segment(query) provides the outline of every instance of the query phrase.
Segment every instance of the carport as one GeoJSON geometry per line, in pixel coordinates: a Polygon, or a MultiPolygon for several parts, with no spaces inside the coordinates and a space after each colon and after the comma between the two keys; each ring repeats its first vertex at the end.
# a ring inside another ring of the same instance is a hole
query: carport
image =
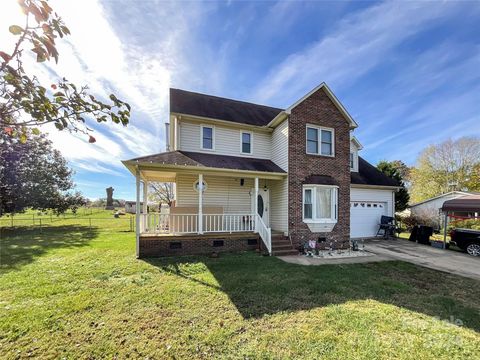
{"type": "Polygon", "coordinates": [[[480,195],[470,195],[446,201],[444,203],[442,207],[442,211],[445,217],[444,224],[444,243],[443,245],[445,249],[447,231],[448,221],[449,215],[454,212],[467,212],[474,213],[474,219],[478,219],[480,211],[480,195]]]}

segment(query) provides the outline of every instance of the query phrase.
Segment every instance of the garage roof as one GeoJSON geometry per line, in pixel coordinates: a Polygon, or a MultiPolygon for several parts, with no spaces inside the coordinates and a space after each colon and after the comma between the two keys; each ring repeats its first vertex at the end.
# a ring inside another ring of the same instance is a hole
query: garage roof
{"type": "Polygon", "coordinates": [[[476,212],[480,212],[480,195],[469,195],[446,201],[444,203],[442,207],[442,211],[446,212],[447,211],[463,211],[467,212],[469,211],[476,212]]]}
{"type": "Polygon", "coordinates": [[[393,187],[400,187],[397,181],[389,177],[376,168],[361,157],[359,157],[359,172],[351,172],[351,184],[364,185],[388,186],[393,187]]]}

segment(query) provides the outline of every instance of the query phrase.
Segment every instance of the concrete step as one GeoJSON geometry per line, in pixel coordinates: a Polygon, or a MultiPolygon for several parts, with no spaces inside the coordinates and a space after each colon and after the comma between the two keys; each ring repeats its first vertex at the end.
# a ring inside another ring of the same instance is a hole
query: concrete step
{"type": "Polygon", "coordinates": [[[273,256],[282,256],[293,255],[297,255],[298,253],[298,251],[296,250],[291,249],[287,250],[273,250],[272,253],[273,256]]]}
{"type": "Polygon", "coordinates": [[[280,245],[276,245],[272,244],[272,251],[285,250],[293,250],[291,244],[280,245]]]}
{"type": "Polygon", "coordinates": [[[288,246],[292,247],[292,243],[291,245],[290,242],[285,242],[287,241],[283,242],[284,241],[276,243],[272,242],[272,247],[284,246],[288,246]]]}

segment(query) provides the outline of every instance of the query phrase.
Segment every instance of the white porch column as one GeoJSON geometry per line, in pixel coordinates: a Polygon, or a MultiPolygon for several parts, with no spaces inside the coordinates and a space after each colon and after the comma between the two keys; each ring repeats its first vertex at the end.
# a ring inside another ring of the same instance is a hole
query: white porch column
{"type": "Polygon", "coordinates": [[[138,259],[139,255],[139,248],[140,226],[140,172],[137,165],[136,172],[136,213],[135,217],[136,229],[136,256],[138,259]]]}
{"type": "Polygon", "coordinates": [[[259,183],[259,179],[257,176],[254,181],[254,197],[253,201],[254,207],[255,227],[255,231],[258,232],[257,222],[258,210],[258,201],[259,183]]]}
{"type": "Polygon", "coordinates": [[[148,195],[148,181],[144,180],[143,183],[143,210],[142,208],[143,214],[147,214],[148,206],[147,207],[148,195]]]}
{"type": "Polygon", "coordinates": [[[199,186],[198,190],[199,196],[198,203],[199,207],[198,212],[198,232],[199,234],[203,234],[203,174],[199,174],[199,180],[198,178],[199,186]]]}

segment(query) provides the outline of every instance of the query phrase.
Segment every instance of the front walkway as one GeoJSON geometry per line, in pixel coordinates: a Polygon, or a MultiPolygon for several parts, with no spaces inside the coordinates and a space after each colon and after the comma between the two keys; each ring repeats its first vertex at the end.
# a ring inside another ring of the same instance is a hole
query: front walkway
{"type": "Polygon", "coordinates": [[[365,241],[365,250],[373,254],[370,256],[364,256],[348,258],[329,259],[317,258],[312,258],[301,255],[278,257],[283,261],[296,264],[303,265],[350,264],[397,260],[409,262],[413,264],[462,276],[480,280],[480,258],[473,257],[464,253],[448,250],[437,249],[429,246],[419,244],[402,239],[370,239],[365,241]]]}

